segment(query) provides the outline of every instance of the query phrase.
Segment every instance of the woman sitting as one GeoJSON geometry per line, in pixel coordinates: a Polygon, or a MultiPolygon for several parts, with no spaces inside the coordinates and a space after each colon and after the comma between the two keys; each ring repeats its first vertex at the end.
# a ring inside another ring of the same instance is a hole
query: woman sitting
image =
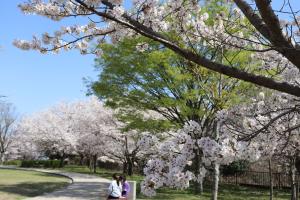
{"type": "Polygon", "coordinates": [[[124,175],[122,176],[120,176],[120,180],[122,184],[122,199],[128,200],[127,199],[127,197],[130,191],[130,185],[126,180],[126,176],[124,175]]]}
{"type": "Polygon", "coordinates": [[[108,197],[107,199],[109,200],[114,199],[118,199],[122,198],[122,185],[119,179],[119,176],[117,174],[113,174],[113,177],[112,175],[113,180],[110,185],[108,189],[108,197]]]}

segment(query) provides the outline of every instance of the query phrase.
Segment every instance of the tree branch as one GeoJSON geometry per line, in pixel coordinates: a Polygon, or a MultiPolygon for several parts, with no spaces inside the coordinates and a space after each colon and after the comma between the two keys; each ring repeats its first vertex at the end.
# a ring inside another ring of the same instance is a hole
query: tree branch
{"type": "MultiPolygon", "coordinates": [[[[97,15],[111,20],[131,29],[144,36],[159,42],[183,57],[203,67],[219,73],[224,74],[230,77],[235,78],[258,85],[271,89],[279,91],[296,96],[300,97],[300,87],[295,86],[290,84],[286,82],[279,82],[267,77],[257,75],[245,72],[245,71],[225,65],[211,61],[188,50],[180,47],[160,34],[155,32],[150,28],[144,25],[133,19],[125,13],[121,16],[126,20],[117,19],[117,18],[106,13],[99,12],[92,7],[87,6],[85,3],[80,0],[75,0],[80,4],[97,15]]],[[[110,7],[111,10],[114,7],[110,7]]],[[[299,64],[300,67],[300,61],[299,64]]]]}

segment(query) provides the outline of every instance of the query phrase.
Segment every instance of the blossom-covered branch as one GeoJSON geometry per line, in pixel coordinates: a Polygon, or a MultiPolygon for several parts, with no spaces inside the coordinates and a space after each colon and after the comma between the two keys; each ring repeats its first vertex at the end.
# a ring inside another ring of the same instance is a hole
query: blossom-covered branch
{"type": "MultiPolygon", "coordinates": [[[[33,49],[45,52],[45,47],[42,47],[41,42],[47,44],[51,43],[53,47],[47,49],[58,50],[61,45],[68,51],[68,47],[74,42],[66,42],[61,38],[65,33],[78,34],[93,35],[93,37],[86,37],[82,36],[82,41],[74,41],[75,45],[73,47],[80,49],[82,53],[88,53],[87,49],[93,42],[96,37],[98,42],[104,42],[103,34],[107,34],[110,38],[112,42],[116,42],[125,37],[132,37],[138,33],[161,43],[166,47],[171,49],[188,60],[206,68],[225,75],[296,96],[300,96],[300,87],[289,82],[280,81],[273,77],[269,78],[258,74],[247,72],[235,67],[235,60],[230,64],[221,64],[217,61],[211,61],[206,55],[200,54],[197,50],[199,42],[205,42],[208,47],[217,48],[239,49],[244,50],[251,49],[253,56],[259,60],[253,60],[253,65],[260,63],[262,69],[270,64],[271,68],[276,67],[276,61],[265,63],[264,56],[271,53],[276,57],[283,55],[282,59],[286,59],[286,64],[290,65],[294,68],[299,69],[299,65],[298,36],[299,30],[293,29],[292,35],[287,36],[281,31],[282,27],[281,21],[276,17],[269,1],[256,1],[256,4],[259,8],[261,15],[260,17],[247,2],[242,0],[235,0],[236,7],[233,11],[219,12],[209,14],[201,10],[201,3],[194,1],[161,1],[151,0],[141,1],[137,0],[133,2],[133,6],[130,10],[126,11],[122,4],[121,0],[114,1],[108,0],[57,0],[46,3],[42,1],[31,1],[20,6],[24,13],[34,13],[45,16],[54,20],[60,20],[65,17],[88,15],[101,18],[102,23],[97,28],[96,23],[91,22],[89,26],[81,27],[85,30],[65,31],[58,32],[52,40],[47,39],[42,41],[36,38],[32,42],[16,41],[15,45],[25,50],[33,49]],[[175,40],[167,34],[169,32],[175,33],[181,42],[175,40]],[[250,22],[251,26],[247,23],[250,22]]],[[[295,22],[289,26],[297,27],[298,18],[294,16],[295,22]]],[[[102,51],[96,51],[99,55],[102,51]]]]}

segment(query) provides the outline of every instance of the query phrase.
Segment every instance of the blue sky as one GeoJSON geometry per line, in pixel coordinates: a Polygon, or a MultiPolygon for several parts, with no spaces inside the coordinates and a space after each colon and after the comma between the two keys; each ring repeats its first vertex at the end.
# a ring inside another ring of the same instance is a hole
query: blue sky
{"type": "MultiPolygon", "coordinates": [[[[96,78],[97,73],[94,69],[94,56],[90,55],[82,56],[76,50],[53,55],[41,55],[40,53],[32,51],[23,51],[16,48],[12,45],[13,39],[31,39],[33,34],[39,35],[44,32],[52,32],[58,29],[63,25],[76,23],[72,20],[64,20],[58,23],[40,16],[23,15],[16,6],[26,0],[7,0],[2,2],[0,9],[0,62],[0,95],[8,96],[4,99],[14,104],[20,114],[28,114],[48,107],[62,100],[69,101],[86,98],[86,88],[82,79],[86,77],[96,78]]],[[[292,0],[292,4],[299,9],[300,5],[299,0],[292,0]]],[[[273,2],[276,7],[280,7],[281,0],[274,0],[273,2]]],[[[84,19],[76,19],[76,22],[84,23],[84,19]]]]}
{"type": "Polygon", "coordinates": [[[19,114],[28,114],[43,109],[56,103],[62,100],[67,101],[85,98],[86,88],[82,79],[84,77],[90,77],[95,78],[97,74],[94,70],[94,56],[90,55],[84,56],[80,55],[76,50],[59,54],[40,55],[40,53],[32,51],[23,51],[16,48],[12,45],[13,40],[17,38],[22,39],[30,39],[33,34],[39,35],[46,31],[51,32],[60,28],[60,26],[67,23],[72,24],[72,20],[58,23],[39,16],[23,15],[16,6],[25,0],[7,0],[1,3],[0,12],[0,47],[0,95],[8,96],[5,99],[15,105],[19,114]]]}

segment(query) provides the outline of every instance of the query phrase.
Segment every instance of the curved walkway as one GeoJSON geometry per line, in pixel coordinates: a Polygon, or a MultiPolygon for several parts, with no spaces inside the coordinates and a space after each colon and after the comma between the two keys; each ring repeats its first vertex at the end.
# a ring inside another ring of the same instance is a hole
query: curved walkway
{"type": "MultiPolygon", "coordinates": [[[[13,168],[8,167],[11,169],[16,169],[25,170],[36,171],[55,174],[65,176],[72,180],[72,184],[64,188],[55,191],[51,193],[45,194],[41,196],[30,198],[24,200],[105,200],[107,191],[108,185],[110,181],[106,179],[95,176],[76,173],[56,171],[56,170],[33,169],[13,168]]],[[[2,168],[7,168],[6,166],[2,168]]]]}

